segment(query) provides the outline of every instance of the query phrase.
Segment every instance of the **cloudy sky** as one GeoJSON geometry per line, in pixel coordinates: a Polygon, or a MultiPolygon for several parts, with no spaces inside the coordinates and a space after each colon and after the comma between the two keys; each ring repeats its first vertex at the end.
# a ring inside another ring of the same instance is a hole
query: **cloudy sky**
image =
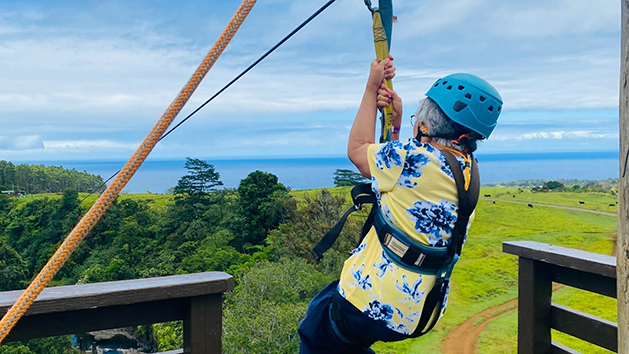
{"type": "MultiPolygon", "coordinates": [[[[241,3],[237,0],[175,1],[163,0],[113,1],[0,1],[0,158],[19,162],[65,160],[121,160],[129,157],[198,65],[241,3]]],[[[394,12],[400,21],[394,25],[392,51],[398,71],[393,85],[405,102],[404,137],[410,136],[410,117],[429,86],[438,78],[453,72],[470,72],[485,78],[497,88],[505,102],[502,117],[492,137],[479,148],[484,153],[554,151],[612,151],[618,149],[618,90],[620,30],[620,3],[613,0],[545,0],[513,1],[491,0],[394,0],[394,12]]],[[[350,128],[374,54],[370,15],[361,0],[339,0],[265,61],[158,145],[151,158],[168,159],[261,156],[343,156],[350,128]]],[[[180,115],[182,119],[326,2],[322,0],[259,0],[225,52],[180,115]]]]}

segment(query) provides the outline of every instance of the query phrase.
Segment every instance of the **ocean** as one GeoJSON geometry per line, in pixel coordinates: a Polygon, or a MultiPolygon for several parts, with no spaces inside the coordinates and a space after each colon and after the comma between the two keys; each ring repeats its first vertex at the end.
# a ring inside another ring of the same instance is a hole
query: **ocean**
{"type": "MultiPolygon", "coordinates": [[[[604,152],[534,153],[477,154],[481,173],[481,183],[494,183],[527,179],[545,179],[574,178],[583,180],[617,178],[619,169],[619,159],[618,152],[604,152]]],[[[349,169],[357,171],[346,157],[322,157],[314,158],[205,159],[213,164],[218,172],[225,188],[237,188],[241,180],[251,172],[259,170],[275,174],[281,183],[293,189],[304,189],[334,187],[333,174],[336,169],[349,169]]],[[[170,188],[175,186],[180,177],[186,174],[184,166],[185,160],[153,160],[149,158],[139,169],[123,191],[133,193],[143,193],[149,191],[153,193],[164,193],[170,188]]],[[[100,175],[106,179],[124,166],[125,161],[56,161],[43,163],[47,165],[61,166],[100,175]]]]}

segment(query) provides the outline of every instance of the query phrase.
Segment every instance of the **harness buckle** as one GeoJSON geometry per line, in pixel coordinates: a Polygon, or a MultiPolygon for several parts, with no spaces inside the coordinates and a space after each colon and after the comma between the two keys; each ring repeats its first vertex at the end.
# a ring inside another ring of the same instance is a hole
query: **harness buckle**
{"type": "MultiPolygon", "coordinates": [[[[384,239],[383,245],[395,254],[401,259],[405,257],[406,253],[409,251],[410,247],[403,243],[390,233],[386,233],[384,239]]],[[[420,253],[416,260],[412,263],[416,266],[421,266],[425,259],[426,259],[426,255],[424,253],[420,253]]]]}
{"type": "Polygon", "coordinates": [[[414,265],[419,266],[421,266],[426,257],[426,255],[422,253],[418,256],[418,257],[416,261],[415,260],[414,265]]]}

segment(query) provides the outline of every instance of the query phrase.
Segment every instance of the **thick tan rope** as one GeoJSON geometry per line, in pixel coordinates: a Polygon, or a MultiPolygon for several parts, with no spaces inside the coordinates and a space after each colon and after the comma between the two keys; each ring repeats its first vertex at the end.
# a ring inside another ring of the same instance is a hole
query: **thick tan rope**
{"type": "Polygon", "coordinates": [[[203,61],[186,84],[163,114],[139,147],[123,168],[117,177],[84,216],[80,220],[48,262],[18,300],[9,310],[0,322],[0,343],[3,341],[13,327],[26,311],[41,292],[99,220],[152,150],[164,132],[172,122],[218,58],[234,35],[257,0],[244,0],[228,25],[203,61]]]}

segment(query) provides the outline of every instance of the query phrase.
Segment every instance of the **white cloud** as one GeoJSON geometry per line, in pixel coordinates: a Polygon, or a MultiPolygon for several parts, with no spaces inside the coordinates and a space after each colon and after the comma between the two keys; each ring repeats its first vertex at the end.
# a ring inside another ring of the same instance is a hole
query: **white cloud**
{"type": "Polygon", "coordinates": [[[488,35],[512,39],[533,38],[544,38],[568,35],[579,35],[597,33],[615,33],[620,22],[620,13],[618,4],[613,1],[602,1],[593,6],[592,0],[560,0],[548,1],[544,0],[514,1],[490,0],[453,0],[449,1],[427,0],[419,3],[412,1],[394,4],[401,22],[396,26],[401,38],[412,38],[448,32],[464,37],[471,35],[475,32],[479,32],[484,36],[488,35]]]}
{"type": "Polygon", "coordinates": [[[550,139],[555,140],[580,139],[611,139],[618,138],[618,133],[616,132],[581,131],[539,131],[541,132],[520,133],[504,134],[506,133],[491,135],[491,141],[530,140],[550,139]]]}
{"type": "Polygon", "coordinates": [[[50,140],[43,142],[44,148],[48,150],[92,150],[96,149],[111,150],[129,150],[134,151],[139,145],[139,144],[119,142],[120,141],[104,140],[50,140]]]}
{"type": "Polygon", "coordinates": [[[424,36],[439,32],[445,29],[454,30],[458,29],[462,32],[467,20],[474,17],[476,13],[484,8],[488,1],[484,0],[453,0],[449,1],[433,0],[428,1],[412,2],[402,8],[409,12],[403,13],[399,13],[394,6],[394,12],[398,17],[400,21],[395,26],[396,35],[403,39],[413,39],[419,36],[424,36]]]}
{"type": "Polygon", "coordinates": [[[493,34],[514,39],[524,37],[546,38],[554,36],[571,35],[590,35],[594,33],[615,33],[620,23],[619,5],[613,1],[600,1],[595,4],[589,0],[565,0],[545,1],[541,0],[524,2],[512,1],[501,1],[495,0],[491,2],[492,11],[486,11],[485,29],[493,34]]]}

